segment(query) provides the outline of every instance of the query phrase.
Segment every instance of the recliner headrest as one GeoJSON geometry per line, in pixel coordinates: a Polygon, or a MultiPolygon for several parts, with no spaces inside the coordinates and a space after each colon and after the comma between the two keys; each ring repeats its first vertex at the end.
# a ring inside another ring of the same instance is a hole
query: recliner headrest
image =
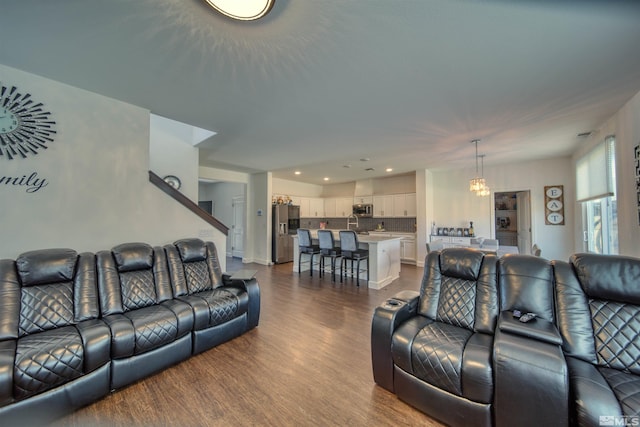
{"type": "Polygon", "coordinates": [[[117,265],[118,271],[123,272],[143,269],[147,269],[153,267],[153,249],[150,245],[143,243],[124,243],[116,246],[111,250],[117,265]]]}
{"type": "Polygon", "coordinates": [[[174,244],[178,250],[181,258],[183,262],[188,262],[201,261],[206,259],[206,252],[207,252],[205,244],[202,240],[194,238],[192,239],[184,239],[174,242],[174,244]]]}
{"type": "Polygon", "coordinates": [[[477,281],[484,256],[481,251],[465,248],[445,248],[440,253],[440,268],[443,275],[460,278],[466,280],[472,280],[477,281]]]}
{"type": "Polygon", "coordinates": [[[71,249],[60,248],[58,249],[50,249],[38,250],[22,253],[16,260],[17,269],[23,286],[30,286],[69,281],[73,280],[78,255],[77,252],[71,249]]]}
{"type": "Polygon", "coordinates": [[[589,297],[628,303],[640,304],[640,259],[616,255],[583,254],[571,255],[570,262],[573,266],[584,291],[589,297]]]}

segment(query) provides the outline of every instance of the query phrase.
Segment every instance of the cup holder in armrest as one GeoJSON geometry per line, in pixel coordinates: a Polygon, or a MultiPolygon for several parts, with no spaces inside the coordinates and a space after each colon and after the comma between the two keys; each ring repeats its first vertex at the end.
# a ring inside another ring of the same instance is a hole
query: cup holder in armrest
{"type": "Polygon", "coordinates": [[[392,307],[396,307],[400,306],[404,304],[404,302],[398,300],[392,299],[388,299],[390,300],[385,301],[385,306],[392,308],[392,307]]]}

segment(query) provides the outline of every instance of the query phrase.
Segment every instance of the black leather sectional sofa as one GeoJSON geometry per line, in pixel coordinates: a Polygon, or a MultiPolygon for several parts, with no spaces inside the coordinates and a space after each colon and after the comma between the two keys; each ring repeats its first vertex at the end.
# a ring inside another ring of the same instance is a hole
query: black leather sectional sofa
{"type": "Polygon", "coordinates": [[[221,273],[215,244],[197,239],[185,239],[163,247],[153,247],[143,243],[130,243],[119,245],[108,251],[80,254],[70,249],[50,249],[27,252],[12,260],[0,260],[0,425],[22,425],[46,423],[79,407],[90,403],[116,390],[244,333],[258,325],[260,313],[260,295],[257,281],[252,278],[235,279],[221,273]]]}
{"type": "Polygon", "coordinates": [[[527,255],[510,255],[500,258],[471,249],[451,248],[427,254],[420,291],[402,291],[377,308],[373,317],[371,337],[373,372],[376,383],[434,418],[452,426],[567,426],[640,425],[640,259],[618,256],[575,254],[568,262],[547,260],[527,255]],[[518,316],[529,312],[537,314],[533,321],[522,322],[518,316]]]}

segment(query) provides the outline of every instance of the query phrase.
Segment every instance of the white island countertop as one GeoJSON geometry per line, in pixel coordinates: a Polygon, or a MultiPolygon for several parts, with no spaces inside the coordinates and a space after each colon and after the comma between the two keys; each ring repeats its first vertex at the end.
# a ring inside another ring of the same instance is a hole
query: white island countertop
{"type": "MultiPolygon", "coordinates": [[[[400,246],[401,236],[392,237],[387,235],[377,235],[357,234],[358,240],[360,248],[369,249],[369,256],[367,268],[369,269],[369,276],[368,287],[374,289],[380,289],[387,285],[399,277],[400,269],[400,246]]],[[[293,235],[294,255],[293,270],[297,275],[298,269],[298,260],[299,252],[297,235],[293,235]]],[[[303,259],[301,271],[309,271],[308,255],[303,255],[303,259]]],[[[329,230],[333,232],[336,245],[339,241],[339,230],[329,230]]],[[[317,240],[317,229],[310,229],[312,239],[317,240]]],[[[315,255],[313,269],[317,270],[319,257],[315,255]]],[[[344,280],[349,282],[353,279],[349,277],[344,280]]],[[[363,274],[359,275],[362,279],[363,274]]],[[[366,271],[363,276],[366,277],[366,271]]]]}
{"type": "MultiPolygon", "coordinates": [[[[393,237],[389,235],[377,234],[357,234],[358,241],[362,243],[378,242],[390,240],[397,240],[401,238],[400,236],[393,237]]],[[[333,232],[335,241],[339,243],[339,231],[348,231],[346,230],[328,230],[333,232]]],[[[318,229],[310,229],[312,239],[317,239],[317,235],[318,229]]]]}

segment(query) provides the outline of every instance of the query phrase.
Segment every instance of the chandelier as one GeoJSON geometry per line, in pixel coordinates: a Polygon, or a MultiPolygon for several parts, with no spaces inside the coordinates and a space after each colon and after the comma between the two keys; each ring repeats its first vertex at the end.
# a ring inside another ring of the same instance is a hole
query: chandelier
{"type": "Polygon", "coordinates": [[[475,144],[475,153],[476,173],[476,177],[470,180],[469,191],[478,193],[483,190],[486,184],[484,178],[478,176],[478,150],[477,145],[480,140],[479,139],[475,139],[470,142],[475,144]]]}
{"type": "Polygon", "coordinates": [[[481,190],[476,191],[476,195],[482,197],[490,195],[490,189],[486,184],[485,180],[484,179],[484,160],[485,154],[477,156],[481,158],[481,178],[483,182],[483,186],[481,190]]]}

